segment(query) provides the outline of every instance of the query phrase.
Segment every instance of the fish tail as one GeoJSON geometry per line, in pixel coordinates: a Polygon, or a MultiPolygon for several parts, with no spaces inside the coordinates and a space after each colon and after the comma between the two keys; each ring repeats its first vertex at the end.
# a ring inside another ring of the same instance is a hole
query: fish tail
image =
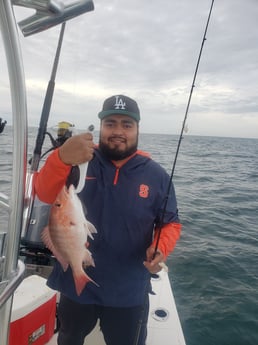
{"type": "Polygon", "coordinates": [[[78,296],[80,295],[82,291],[85,287],[88,282],[92,282],[93,283],[97,286],[99,287],[99,285],[94,281],[83,271],[83,270],[76,274],[74,274],[74,279],[76,292],[78,296]]]}

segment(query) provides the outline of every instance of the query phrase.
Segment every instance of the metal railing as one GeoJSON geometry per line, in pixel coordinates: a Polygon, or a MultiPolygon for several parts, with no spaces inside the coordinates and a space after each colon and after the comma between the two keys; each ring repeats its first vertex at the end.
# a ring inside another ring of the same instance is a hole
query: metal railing
{"type": "Polygon", "coordinates": [[[13,272],[12,276],[9,280],[0,282],[0,292],[1,290],[0,299],[0,306],[3,306],[8,300],[12,295],[21,282],[22,282],[24,273],[25,271],[25,267],[24,263],[20,260],[18,260],[17,271],[13,272]]]}
{"type": "Polygon", "coordinates": [[[4,44],[9,75],[11,95],[13,119],[13,158],[12,181],[11,195],[10,200],[5,201],[1,199],[1,203],[9,214],[8,227],[6,237],[5,255],[3,262],[2,282],[4,282],[5,286],[0,296],[0,317],[1,321],[0,326],[0,345],[8,345],[9,324],[11,315],[12,300],[13,292],[22,279],[24,268],[22,264],[18,263],[20,232],[22,224],[22,220],[25,186],[26,167],[27,155],[27,118],[26,99],[25,84],[20,46],[17,32],[17,28],[13,12],[12,4],[6,0],[0,0],[0,19],[1,31],[4,44]]]}
{"type": "Polygon", "coordinates": [[[19,251],[21,232],[22,226],[24,222],[24,209],[29,200],[25,200],[26,192],[27,158],[27,115],[25,82],[22,57],[16,21],[13,10],[13,5],[28,7],[36,10],[36,14],[19,23],[20,27],[25,37],[26,36],[36,33],[63,22],[69,19],[94,9],[93,1],[89,0],[81,0],[66,6],[55,0],[14,0],[13,3],[9,0],[0,0],[0,26],[6,57],[9,76],[12,107],[13,129],[13,140],[12,177],[11,196],[9,198],[0,192],[0,207],[8,213],[8,229],[4,230],[2,240],[6,243],[1,243],[0,264],[2,268],[0,273],[0,345],[8,345],[9,324],[10,324],[13,295],[15,290],[22,281],[25,268],[23,262],[19,260],[19,251]]]}

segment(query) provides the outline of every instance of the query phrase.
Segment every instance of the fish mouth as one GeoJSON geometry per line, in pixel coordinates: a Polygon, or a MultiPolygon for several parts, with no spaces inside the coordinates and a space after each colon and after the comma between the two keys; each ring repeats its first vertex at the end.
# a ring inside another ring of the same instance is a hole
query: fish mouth
{"type": "Polygon", "coordinates": [[[61,207],[61,203],[60,202],[56,202],[55,201],[54,206],[59,207],[61,207]]]}

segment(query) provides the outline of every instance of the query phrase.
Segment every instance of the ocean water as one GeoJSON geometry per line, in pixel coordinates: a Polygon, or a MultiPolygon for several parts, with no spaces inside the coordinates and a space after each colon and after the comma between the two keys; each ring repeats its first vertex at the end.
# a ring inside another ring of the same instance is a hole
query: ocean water
{"type": "MultiPolygon", "coordinates": [[[[169,274],[178,311],[187,345],[258,345],[258,139],[250,139],[185,136],[182,141],[173,179],[177,195],[180,217],[183,227],[181,238],[168,260],[169,274]]],[[[141,134],[138,147],[150,152],[153,158],[159,162],[170,174],[179,137],[173,135],[141,134]]],[[[12,147],[10,128],[6,127],[5,132],[0,135],[0,192],[10,192],[12,147]]],[[[29,129],[29,152],[32,152],[36,134],[36,129],[29,129]]],[[[4,230],[6,214],[0,209],[0,231],[4,230]]]]}

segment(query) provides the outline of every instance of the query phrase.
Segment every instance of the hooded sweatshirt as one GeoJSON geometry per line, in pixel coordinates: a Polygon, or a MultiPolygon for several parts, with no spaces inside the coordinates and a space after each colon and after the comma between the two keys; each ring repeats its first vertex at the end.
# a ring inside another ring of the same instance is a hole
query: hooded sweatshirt
{"type": "MultiPolygon", "coordinates": [[[[161,220],[169,181],[169,177],[165,170],[145,153],[138,151],[134,154],[121,166],[117,167],[115,163],[107,159],[97,148],[93,159],[89,162],[85,185],[79,197],[86,208],[86,218],[97,228],[97,234],[94,234],[94,240],[89,240],[89,247],[95,263],[95,267],[87,267],[86,272],[99,286],[89,282],[85,287],[80,296],[76,294],[71,268],[64,272],[61,265],[57,262],[48,280],[48,285],[64,294],[68,297],[80,303],[101,305],[115,307],[129,307],[143,304],[145,294],[150,282],[150,274],[142,263],[146,258],[146,251],[151,245],[155,246],[156,236],[155,231],[161,220]]],[[[38,196],[44,202],[52,203],[60,189],[65,184],[71,168],[60,161],[57,149],[48,159],[36,178],[35,189],[38,196]]],[[[181,226],[179,222],[176,198],[173,183],[167,201],[166,212],[164,213],[163,226],[158,247],[166,257],[173,249],[180,234],[181,226]]]]}

